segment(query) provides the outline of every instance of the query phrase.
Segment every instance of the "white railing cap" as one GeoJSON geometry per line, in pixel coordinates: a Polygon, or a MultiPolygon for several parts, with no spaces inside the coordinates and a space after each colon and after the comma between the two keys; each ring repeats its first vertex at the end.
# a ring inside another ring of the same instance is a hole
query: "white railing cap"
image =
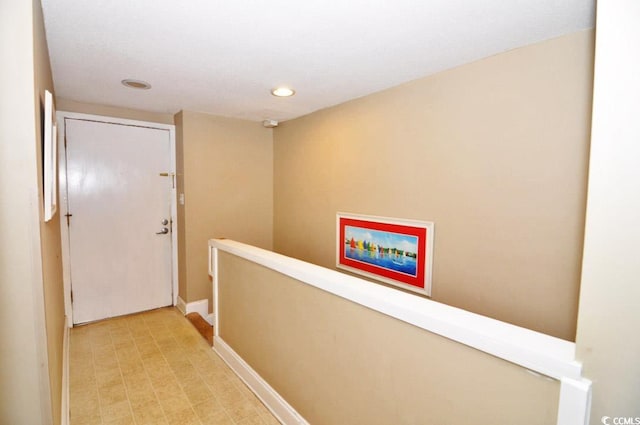
{"type": "Polygon", "coordinates": [[[563,378],[581,379],[581,364],[575,360],[575,344],[571,342],[454,307],[370,282],[350,275],[235,241],[226,239],[210,239],[209,246],[251,261],[310,285],[431,332],[506,360],[531,370],[559,380],[563,378]]]}

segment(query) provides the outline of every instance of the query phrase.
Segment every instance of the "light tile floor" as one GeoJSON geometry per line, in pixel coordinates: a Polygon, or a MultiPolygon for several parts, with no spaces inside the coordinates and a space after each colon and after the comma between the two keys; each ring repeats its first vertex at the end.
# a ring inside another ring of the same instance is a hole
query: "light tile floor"
{"type": "Polygon", "coordinates": [[[175,308],[165,308],[134,315],[111,319],[74,328],[70,332],[70,411],[71,425],[116,424],[125,425],[275,425],[279,423],[244,384],[212,350],[191,324],[175,308]]]}

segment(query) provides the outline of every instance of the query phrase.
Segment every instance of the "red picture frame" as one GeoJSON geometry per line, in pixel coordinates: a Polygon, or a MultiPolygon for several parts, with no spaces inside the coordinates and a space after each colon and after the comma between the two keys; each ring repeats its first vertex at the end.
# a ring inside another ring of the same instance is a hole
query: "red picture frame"
{"type": "Polygon", "coordinates": [[[368,277],[428,296],[431,294],[433,253],[434,222],[430,222],[341,213],[337,213],[336,218],[337,227],[336,238],[336,264],[337,268],[368,277]]]}

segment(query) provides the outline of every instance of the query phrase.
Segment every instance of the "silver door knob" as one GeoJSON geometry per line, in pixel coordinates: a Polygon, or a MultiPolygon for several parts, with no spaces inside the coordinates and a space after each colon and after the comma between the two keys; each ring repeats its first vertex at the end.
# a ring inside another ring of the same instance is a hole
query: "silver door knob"
{"type": "Polygon", "coordinates": [[[156,234],[167,234],[169,233],[169,229],[165,227],[163,227],[160,232],[156,232],[156,234]]]}
{"type": "Polygon", "coordinates": [[[162,220],[161,223],[161,224],[165,226],[169,223],[168,218],[167,220],[166,218],[162,220]]]}

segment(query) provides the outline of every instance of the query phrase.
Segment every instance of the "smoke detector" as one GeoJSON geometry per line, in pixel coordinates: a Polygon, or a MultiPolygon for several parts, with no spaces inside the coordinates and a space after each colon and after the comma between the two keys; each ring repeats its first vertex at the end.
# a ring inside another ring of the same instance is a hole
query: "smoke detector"
{"type": "Polygon", "coordinates": [[[268,128],[272,128],[277,127],[279,123],[278,122],[277,120],[267,119],[266,119],[262,121],[262,123],[263,127],[268,128]]]}

